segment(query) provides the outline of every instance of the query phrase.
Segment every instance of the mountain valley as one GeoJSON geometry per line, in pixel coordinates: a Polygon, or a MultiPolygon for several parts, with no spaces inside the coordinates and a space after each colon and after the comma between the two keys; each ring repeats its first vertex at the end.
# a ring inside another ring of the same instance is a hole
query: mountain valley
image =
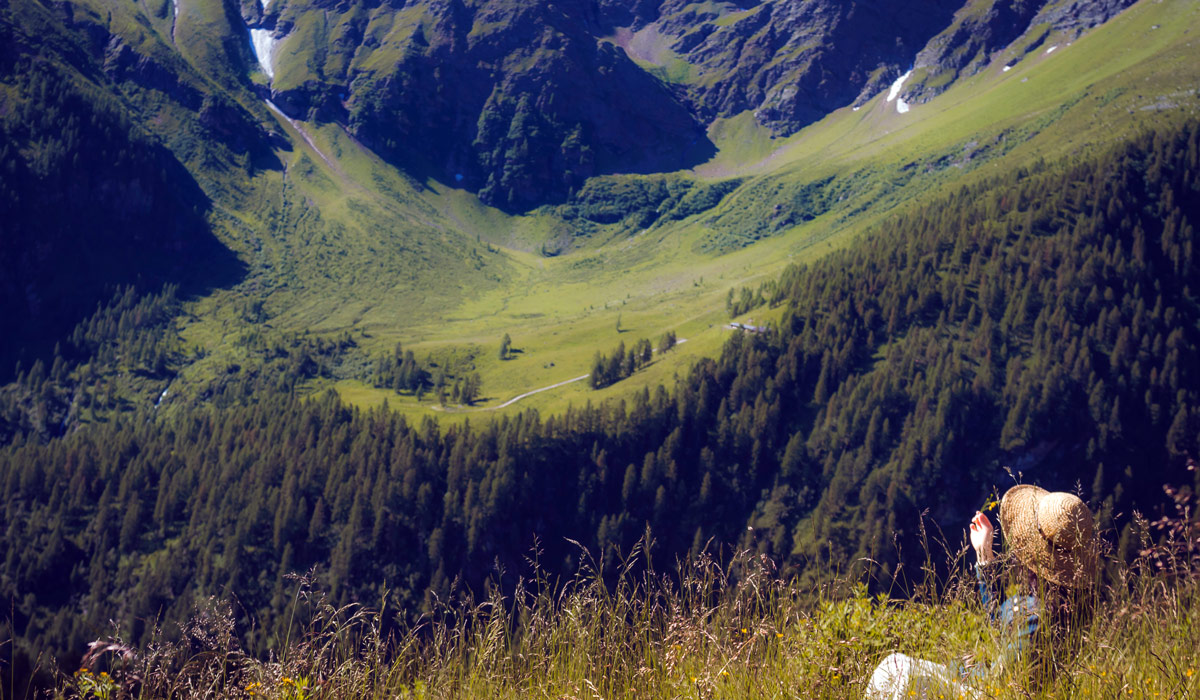
{"type": "Polygon", "coordinates": [[[1200,6],[1181,0],[948,0],[914,4],[811,0],[66,0],[0,0],[0,315],[9,323],[0,350],[0,469],[6,554],[0,589],[13,603],[2,637],[14,640],[4,685],[35,676],[39,652],[73,664],[114,619],[136,646],[210,596],[237,598],[240,640],[255,655],[281,649],[293,572],[309,570],[335,604],[382,600],[411,622],[461,586],[479,590],[521,568],[535,542],[554,576],[575,570],[578,542],[610,568],[650,530],[662,561],[725,545],[770,556],[799,581],[833,565],[904,593],[924,535],[913,522],[956,523],[1014,475],[1084,492],[1118,558],[1137,550],[1129,512],[1161,507],[1163,483],[1200,485],[1184,465],[1200,448],[1200,304],[1195,287],[1200,191],[1200,6]]]}

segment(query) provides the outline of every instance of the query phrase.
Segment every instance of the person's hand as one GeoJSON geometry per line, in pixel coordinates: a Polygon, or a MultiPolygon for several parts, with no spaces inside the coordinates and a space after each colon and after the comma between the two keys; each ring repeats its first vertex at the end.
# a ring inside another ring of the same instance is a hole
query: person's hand
{"type": "Polygon", "coordinates": [[[993,556],[994,527],[988,517],[978,510],[969,525],[970,541],[975,550],[979,562],[984,563],[990,562],[993,556]]]}

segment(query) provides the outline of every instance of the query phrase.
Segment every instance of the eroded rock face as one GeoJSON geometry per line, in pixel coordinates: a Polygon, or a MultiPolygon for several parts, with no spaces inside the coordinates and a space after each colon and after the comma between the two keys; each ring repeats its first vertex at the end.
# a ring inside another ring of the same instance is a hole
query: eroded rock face
{"type": "MultiPolygon", "coordinates": [[[[754,109],[759,122],[781,135],[790,134],[833,110],[848,105],[868,85],[885,83],[908,66],[925,42],[943,28],[959,4],[958,0],[934,0],[922,4],[918,12],[906,3],[858,3],[827,0],[777,1],[763,3],[696,25],[678,38],[674,46],[710,78],[701,80],[688,91],[698,112],[708,119],[754,109]]],[[[671,28],[669,19],[663,27],[671,28]]]]}
{"type": "Polygon", "coordinates": [[[759,122],[779,135],[789,135],[838,108],[866,101],[908,70],[917,69],[904,88],[907,99],[919,102],[935,95],[959,77],[972,74],[1036,26],[1078,32],[1106,20],[1133,0],[952,0],[913,3],[840,0],[434,0],[297,0],[270,8],[263,18],[243,3],[243,14],[274,27],[282,45],[273,92],[276,103],[293,116],[345,123],[355,136],[400,166],[476,190],[486,202],[517,211],[563,198],[590,177],[600,173],[670,170],[694,164],[712,151],[702,129],[715,119],[752,111],[759,122]]]}
{"type": "Polygon", "coordinates": [[[1056,2],[1047,2],[1037,18],[1032,23],[1033,27],[1043,22],[1048,23],[1053,29],[1079,33],[1101,24],[1133,4],[1137,0],[1060,0],[1056,2]]]}
{"type": "Polygon", "coordinates": [[[924,102],[941,93],[958,79],[974,75],[987,66],[995,54],[1011,46],[1020,46],[1013,51],[1012,60],[1019,58],[1019,53],[1031,51],[1041,46],[1042,41],[1031,36],[1035,32],[1059,31],[1077,35],[1102,23],[1132,4],[1134,0],[973,0],[960,9],[949,26],[932,39],[916,58],[915,66],[922,74],[905,86],[905,97],[912,102],[924,102]]]}

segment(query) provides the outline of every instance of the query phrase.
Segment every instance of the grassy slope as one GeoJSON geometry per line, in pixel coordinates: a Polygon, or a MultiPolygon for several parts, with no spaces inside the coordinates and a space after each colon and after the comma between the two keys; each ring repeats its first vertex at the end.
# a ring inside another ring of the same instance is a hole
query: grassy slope
{"type": "MultiPolygon", "coordinates": [[[[1200,669],[1195,654],[1199,629],[1189,621],[1200,611],[1200,573],[1184,564],[1176,578],[1117,568],[1115,581],[1098,593],[1096,614],[1082,627],[1085,639],[1077,655],[1032,680],[1021,673],[986,673],[991,662],[1013,638],[988,624],[969,577],[930,584],[913,599],[892,600],[885,594],[869,598],[866,587],[836,576],[815,591],[778,578],[770,562],[746,553],[725,567],[707,558],[681,566],[679,587],[668,576],[626,574],[608,582],[584,565],[576,578],[563,584],[535,577],[509,598],[492,588],[485,600],[464,600],[437,608],[422,624],[385,640],[380,632],[386,615],[357,607],[299,611],[290,646],[268,662],[251,658],[221,635],[200,636],[230,613],[218,607],[197,614],[196,640],[214,643],[165,642],[149,654],[93,661],[73,678],[62,678],[56,697],[86,697],[98,684],[112,692],[147,678],[141,692],[154,697],[196,694],[201,688],[216,696],[359,698],[582,698],[860,698],[878,661],[895,651],[941,663],[983,668],[984,677],[972,686],[984,698],[1187,698],[1200,692],[1200,669]],[[98,673],[104,660],[112,675],[98,673]]],[[[965,689],[939,687],[907,697],[966,698],[965,689]]],[[[643,562],[636,554],[630,560],[636,570],[643,562]]]]}
{"type": "MultiPolygon", "coordinates": [[[[288,124],[278,123],[296,145],[284,173],[266,171],[247,183],[242,199],[248,205],[226,229],[241,253],[257,261],[256,272],[242,287],[197,302],[196,321],[183,331],[186,340],[210,349],[210,357],[188,370],[188,379],[202,379],[239,354],[235,342],[247,328],[234,309],[248,296],[262,297],[273,328],[285,331],[352,332],[367,353],[386,353],[397,342],[435,359],[453,347],[473,347],[483,383],[483,409],[519,394],[587,373],[593,353],[672,329],[689,342],[631,379],[596,393],[581,382],[533,396],[505,410],[559,411],[571,402],[615,396],[668,380],[698,356],[716,354],[725,336],[724,299],[728,289],[772,278],[789,262],[815,258],[845,244],[899,207],[919,206],[921,197],[989,173],[1043,158],[1058,158],[1162,120],[1195,115],[1200,100],[1186,92],[1200,78],[1191,31],[1200,28],[1200,7],[1185,2],[1142,3],[1071,45],[1031,54],[1005,74],[1001,58],[985,71],[902,116],[880,95],[857,112],[844,108],[786,141],[769,140],[746,115],[713,126],[721,153],[695,173],[702,177],[746,176],[749,182],[710,212],[547,259],[531,251],[568,224],[545,212],[513,217],[480,205],[464,193],[412,182],[353,143],[337,127],[306,128],[333,165],[312,151],[288,124]],[[830,212],[722,256],[704,252],[716,229],[763,220],[801,185],[830,177],[852,183],[830,212]],[[495,351],[504,332],[521,351],[514,360],[499,362],[495,351]],[[974,159],[952,165],[975,148],[974,159]]],[[[428,415],[432,405],[347,380],[337,384],[345,399],[366,406],[384,401],[412,414],[428,415]]]]}

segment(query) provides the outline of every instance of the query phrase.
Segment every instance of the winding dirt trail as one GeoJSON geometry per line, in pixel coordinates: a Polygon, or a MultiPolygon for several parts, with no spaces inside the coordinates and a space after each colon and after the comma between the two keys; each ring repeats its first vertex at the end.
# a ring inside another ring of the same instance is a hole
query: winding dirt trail
{"type": "Polygon", "coordinates": [[[517,396],[501,404],[492,408],[492,410],[500,409],[504,408],[532,395],[556,388],[583,380],[589,377],[590,373],[575,378],[537,389],[525,393],[517,396]]]}

